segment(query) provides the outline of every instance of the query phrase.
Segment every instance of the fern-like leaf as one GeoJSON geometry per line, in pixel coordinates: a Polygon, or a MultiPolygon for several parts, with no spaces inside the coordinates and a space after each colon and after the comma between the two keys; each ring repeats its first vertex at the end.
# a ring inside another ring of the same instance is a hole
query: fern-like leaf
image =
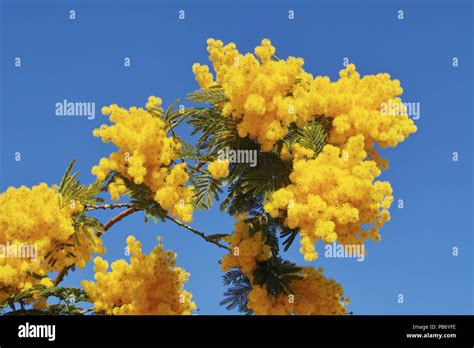
{"type": "Polygon", "coordinates": [[[222,87],[216,86],[209,89],[200,89],[193,92],[189,93],[186,99],[194,103],[203,103],[215,105],[219,105],[226,102],[228,100],[222,87]]]}
{"type": "Polygon", "coordinates": [[[252,311],[247,308],[248,299],[248,295],[251,290],[251,284],[248,278],[241,272],[237,269],[233,269],[226,273],[223,278],[224,284],[228,286],[231,285],[231,286],[224,294],[224,298],[219,304],[226,307],[227,310],[231,310],[237,307],[238,311],[242,313],[248,314],[252,314],[252,311]]]}
{"type": "Polygon", "coordinates": [[[194,188],[194,206],[198,209],[204,210],[210,208],[213,204],[215,200],[218,200],[220,192],[221,194],[222,192],[221,186],[224,180],[220,179],[214,179],[210,174],[206,172],[207,173],[193,175],[191,181],[194,188]]]}
{"type": "Polygon", "coordinates": [[[284,260],[280,257],[275,256],[265,261],[258,262],[257,266],[253,273],[255,278],[254,282],[259,285],[264,285],[266,288],[268,293],[274,296],[291,293],[291,281],[304,278],[300,267],[290,261],[284,260]]]}

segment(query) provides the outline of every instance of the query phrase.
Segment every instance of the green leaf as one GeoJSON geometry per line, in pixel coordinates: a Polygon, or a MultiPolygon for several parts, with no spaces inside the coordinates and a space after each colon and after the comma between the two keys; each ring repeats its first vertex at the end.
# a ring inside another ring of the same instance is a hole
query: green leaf
{"type": "Polygon", "coordinates": [[[64,174],[61,180],[60,185],[60,191],[64,190],[65,185],[67,180],[70,178],[70,174],[76,162],[76,160],[73,160],[69,165],[64,174]]]}
{"type": "Polygon", "coordinates": [[[85,185],[81,185],[78,179],[78,173],[71,174],[74,165],[77,161],[73,160],[68,167],[62,178],[59,186],[57,189],[61,196],[60,206],[62,207],[66,205],[78,202],[84,205],[91,205],[103,200],[96,196],[106,189],[102,186],[103,182],[97,181],[87,186],[85,185]]]}
{"type": "Polygon", "coordinates": [[[176,110],[175,108],[179,101],[177,98],[166,110],[162,117],[165,122],[165,131],[169,131],[175,128],[185,120],[196,112],[196,108],[184,108],[180,106],[176,110]]]}
{"type": "Polygon", "coordinates": [[[128,194],[131,198],[130,203],[135,209],[145,211],[145,222],[147,222],[149,216],[156,220],[158,218],[163,221],[165,221],[165,217],[167,213],[153,198],[153,194],[149,187],[144,184],[137,184],[133,181],[124,176],[119,173],[115,173],[115,175],[121,178],[126,186],[128,190],[128,194]]]}
{"type": "Polygon", "coordinates": [[[237,122],[232,118],[221,115],[220,110],[216,108],[211,108],[207,109],[197,109],[192,115],[188,122],[193,128],[192,135],[199,133],[201,133],[195,147],[201,150],[205,150],[208,155],[216,153],[219,149],[223,149],[226,147],[235,148],[240,141],[236,128],[237,122]]]}
{"type": "Polygon", "coordinates": [[[198,162],[204,158],[204,155],[195,147],[191,144],[187,142],[183,139],[177,136],[176,135],[175,139],[180,142],[181,145],[178,151],[178,154],[179,158],[189,159],[198,162]]]}
{"type": "Polygon", "coordinates": [[[260,285],[265,286],[269,294],[276,296],[283,294],[291,294],[291,281],[305,278],[301,271],[302,269],[295,264],[280,257],[275,256],[265,261],[258,262],[253,274],[255,278],[254,283],[260,285]]]}
{"type": "Polygon", "coordinates": [[[224,294],[224,298],[219,304],[226,307],[227,311],[233,309],[237,307],[240,312],[247,314],[252,314],[252,311],[247,308],[248,299],[248,295],[252,288],[249,279],[242,273],[237,269],[233,269],[226,273],[223,277],[223,281],[225,285],[232,285],[224,294]]]}
{"type": "Polygon", "coordinates": [[[331,128],[332,123],[330,118],[326,117],[315,117],[308,124],[301,128],[294,126],[290,129],[289,133],[285,140],[291,149],[294,143],[298,143],[303,146],[309,149],[313,150],[316,155],[320,153],[326,143],[326,139],[328,135],[331,128]]]}
{"type": "Polygon", "coordinates": [[[224,103],[228,100],[225,94],[224,89],[218,86],[208,89],[200,89],[193,92],[189,93],[186,99],[194,103],[203,103],[217,105],[224,103]]]}
{"type": "Polygon", "coordinates": [[[197,209],[205,210],[210,208],[213,204],[214,200],[218,200],[219,196],[219,193],[223,193],[222,192],[221,186],[223,182],[223,179],[214,179],[208,172],[201,174],[196,174],[192,176],[191,181],[194,188],[194,204],[197,209]]]}
{"type": "Polygon", "coordinates": [[[283,226],[283,229],[280,234],[280,238],[286,238],[282,243],[284,247],[284,251],[287,251],[290,247],[294,241],[299,231],[295,229],[289,229],[283,226]]]}
{"type": "Polygon", "coordinates": [[[41,284],[37,284],[26,290],[11,296],[4,302],[0,304],[0,309],[10,305],[13,310],[5,314],[10,315],[25,315],[29,314],[42,315],[81,315],[81,308],[77,307],[75,304],[79,302],[90,302],[83,289],[68,287],[63,287],[57,286],[49,288],[41,284]],[[50,305],[49,308],[38,310],[23,308],[20,311],[15,309],[14,303],[21,303],[28,299],[33,297],[35,295],[45,298],[54,297],[58,298],[62,303],[50,305]]]}
{"type": "Polygon", "coordinates": [[[258,166],[254,168],[249,167],[246,173],[242,177],[242,194],[250,194],[255,197],[261,194],[275,191],[290,184],[289,176],[291,173],[291,164],[278,158],[274,153],[259,156],[258,166]]]}

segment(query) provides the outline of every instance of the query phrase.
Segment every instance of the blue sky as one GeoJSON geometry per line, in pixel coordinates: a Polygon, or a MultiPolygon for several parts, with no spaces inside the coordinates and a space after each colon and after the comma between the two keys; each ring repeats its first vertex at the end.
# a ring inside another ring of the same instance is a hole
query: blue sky
{"type": "MultiPolygon", "coordinates": [[[[421,117],[415,121],[419,131],[395,149],[384,150],[381,154],[390,160],[390,168],[382,177],[392,183],[395,199],[404,199],[404,208],[391,207],[392,219],[381,231],[382,240],[379,244],[367,243],[368,255],[363,263],[352,259],[320,259],[309,264],[324,267],[326,275],[340,281],[351,300],[350,310],[357,314],[473,314],[473,266],[472,145],[473,89],[472,1],[385,1],[292,1],[223,2],[219,1],[130,1],[1,1],[0,192],[9,186],[32,185],[40,182],[57,183],[70,161],[75,158],[82,183],[92,182],[90,168],[114,149],[91,135],[92,130],[106,121],[99,111],[101,106],[116,103],[126,107],[143,105],[149,95],[159,95],[167,105],[197,88],[191,69],[193,62],[207,63],[206,38],[212,37],[236,43],[241,52],[252,51],[262,38],[268,38],[276,45],[278,57],[296,56],[305,58],[305,69],[315,75],[327,75],[335,80],[346,56],[363,75],[387,72],[402,82],[404,101],[421,103],[421,117]],[[55,117],[55,104],[64,100],[96,103],[96,119],[55,117]],[[185,10],[186,20],[178,20],[178,10],[185,10]],[[131,67],[123,67],[124,57],[131,57],[131,67]],[[76,20],[68,19],[70,9],[76,10],[76,20]],[[288,10],[295,10],[295,20],[288,20],[288,10]],[[459,57],[459,67],[452,67],[452,57],[459,57]],[[397,304],[397,294],[404,294],[404,304],[397,304]],[[15,57],[21,57],[21,68],[14,67],[15,57]],[[397,10],[404,10],[404,20],[397,19],[397,10]],[[452,247],[459,247],[459,257],[452,256],[452,247]],[[452,152],[459,153],[459,161],[452,162],[452,152]],[[21,162],[14,161],[15,152],[21,152],[21,162]]],[[[224,291],[218,262],[224,251],[206,243],[188,231],[167,223],[143,223],[143,214],[136,214],[116,225],[104,237],[108,260],[123,258],[126,236],[133,234],[142,241],[146,252],[151,251],[157,235],[163,235],[165,247],[177,252],[179,265],[192,274],[186,288],[192,292],[201,314],[235,314],[218,305],[224,291]]],[[[229,233],[232,229],[233,219],[216,210],[196,213],[192,225],[208,233],[229,233]]],[[[77,286],[82,279],[93,279],[92,265],[85,269],[71,274],[63,284],[77,286]]],[[[306,265],[295,243],[285,257],[306,265]]],[[[113,214],[101,212],[98,216],[105,223],[113,214]]],[[[190,140],[188,127],[181,127],[181,135],[190,140]]]]}

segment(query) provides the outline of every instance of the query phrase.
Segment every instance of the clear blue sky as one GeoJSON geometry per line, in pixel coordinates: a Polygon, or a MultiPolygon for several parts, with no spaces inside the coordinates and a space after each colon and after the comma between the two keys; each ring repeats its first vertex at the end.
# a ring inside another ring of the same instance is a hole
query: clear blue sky
{"type": "MultiPolygon", "coordinates": [[[[327,275],[341,282],[352,303],[349,308],[357,314],[473,314],[473,266],[472,145],[473,89],[472,2],[378,1],[270,2],[186,1],[2,1],[1,16],[0,191],[12,186],[57,183],[70,161],[76,158],[81,180],[87,184],[93,180],[89,169],[114,148],[91,136],[91,131],[106,120],[99,112],[101,106],[116,103],[123,106],[143,105],[149,95],[161,95],[166,105],[197,88],[191,69],[193,62],[207,63],[206,38],[212,37],[235,42],[242,52],[250,51],[264,38],[269,38],[277,47],[277,56],[284,58],[290,55],[304,57],[307,72],[337,78],[344,57],[348,57],[362,74],[385,72],[400,80],[404,89],[403,101],[421,103],[421,118],[416,121],[418,132],[396,148],[381,152],[392,164],[383,177],[393,184],[395,200],[404,199],[404,209],[392,208],[392,219],[381,231],[383,239],[379,244],[367,243],[368,255],[363,263],[351,259],[319,259],[310,265],[324,267],[327,275]],[[55,104],[64,100],[97,103],[95,120],[55,116],[55,104]],[[123,68],[123,57],[131,57],[131,67],[123,68]],[[14,68],[14,57],[21,57],[22,68],[14,68]],[[179,9],[185,9],[186,20],[178,20],[179,9]],[[21,152],[22,162],[14,162],[14,152],[21,152]],[[459,68],[452,67],[452,57],[459,57],[459,68]],[[405,303],[397,304],[397,294],[404,294],[405,303]],[[77,12],[73,22],[68,17],[70,8],[77,12]],[[459,162],[452,162],[452,152],[459,152],[459,162]],[[290,8],[296,12],[292,22],[287,18],[290,8]],[[397,20],[398,9],[404,10],[404,20],[397,20]],[[454,246],[459,247],[459,257],[451,256],[454,246]]],[[[177,252],[179,265],[192,274],[186,288],[192,292],[201,314],[232,314],[218,305],[224,291],[218,262],[223,252],[186,231],[168,223],[143,223],[143,215],[137,214],[116,225],[104,237],[108,260],[122,259],[127,235],[134,234],[143,242],[145,251],[150,251],[157,235],[163,235],[165,246],[177,252]]],[[[195,213],[193,226],[209,233],[231,232],[233,219],[215,210],[195,213]]],[[[65,285],[78,285],[81,279],[92,279],[93,273],[91,266],[66,278],[65,285]]],[[[305,265],[296,242],[285,257],[305,265]]],[[[105,222],[111,215],[103,213],[97,216],[105,222]]],[[[181,134],[188,138],[189,128],[184,127],[181,134]]]]}

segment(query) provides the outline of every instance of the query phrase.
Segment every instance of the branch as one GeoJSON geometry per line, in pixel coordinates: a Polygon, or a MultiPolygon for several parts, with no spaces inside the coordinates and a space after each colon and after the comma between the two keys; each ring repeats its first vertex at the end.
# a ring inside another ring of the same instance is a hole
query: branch
{"type": "Polygon", "coordinates": [[[201,159],[194,167],[190,168],[190,170],[189,174],[192,174],[197,171],[201,171],[202,172],[201,168],[213,157],[210,153],[202,158],[201,159]]]}
{"type": "MultiPolygon", "coordinates": [[[[121,220],[125,217],[137,211],[137,209],[133,207],[131,207],[126,210],[122,212],[114,217],[103,226],[103,231],[97,231],[95,236],[99,237],[116,223],[121,220]]],[[[59,272],[54,281],[54,285],[58,285],[63,279],[66,274],[73,266],[73,264],[65,267],[59,272]]]]}
{"type": "Polygon", "coordinates": [[[124,203],[125,204],[117,203],[117,204],[113,204],[95,205],[86,205],[85,208],[86,211],[96,210],[101,209],[105,210],[106,209],[125,208],[129,208],[133,205],[124,203]]]}
{"type": "Polygon", "coordinates": [[[116,223],[118,222],[127,216],[130,215],[139,210],[140,209],[138,209],[134,207],[129,207],[128,209],[122,212],[114,217],[106,223],[103,227],[103,231],[97,231],[95,236],[99,237],[116,223]]]}
{"type": "Polygon", "coordinates": [[[79,312],[82,314],[85,314],[94,310],[94,308],[88,308],[90,309],[85,309],[79,312]]]}
{"type": "Polygon", "coordinates": [[[207,236],[202,232],[199,231],[194,228],[167,215],[165,218],[171,221],[180,226],[185,228],[204,239],[204,240],[217,246],[220,248],[230,251],[231,251],[231,249],[215,240],[212,239],[207,236]]]}
{"type": "Polygon", "coordinates": [[[202,159],[196,166],[191,169],[191,173],[195,172],[196,171],[200,171],[201,168],[206,164],[207,160],[208,159],[202,159]]]}
{"type": "MultiPolygon", "coordinates": [[[[105,209],[110,209],[128,207],[128,208],[114,217],[106,223],[103,227],[103,231],[97,231],[96,236],[100,238],[102,234],[112,227],[113,225],[121,220],[127,216],[130,215],[139,210],[129,204],[107,204],[100,206],[87,206],[88,210],[105,209]]],[[[215,240],[211,239],[202,232],[199,231],[190,226],[183,223],[169,216],[164,217],[171,221],[180,226],[185,228],[204,239],[206,241],[226,250],[231,251],[231,249],[215,240]]],[[[73,264],[63,268],[58,274],[54,280],[54,284],[57,285],[62,281],[66,274],[73,266],[73,264]]]]}

